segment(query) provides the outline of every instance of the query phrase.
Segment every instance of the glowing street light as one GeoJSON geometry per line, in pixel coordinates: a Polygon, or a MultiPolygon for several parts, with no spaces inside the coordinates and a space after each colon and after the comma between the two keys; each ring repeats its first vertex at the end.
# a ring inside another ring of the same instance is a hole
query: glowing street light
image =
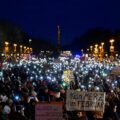
{"type": "Polygon", "coordinates": [[[16,53],[17,49],[16,51],[17,44],[13,44],[14,48],[14,53],[16,53]]]}
{"type": "Polygon", "coordinates": [[[7,58],[8,57],[9,49],[9,42],[5,41],[4,45],[5,44],[4,52],[5,50],[5,57],[7,58]]]}
{"type": "Polygon", "coordinates": [[[96,49],[98,46],[98,44],[95,44],[96,49]]]}
{"type": "Polygon", "coordinates": [[[98,48],[98,44],[95,44],[94,53],[94,54],[97,59],[98,55],[98,50],[99,52],[98,48]]]}
{"type": "Polygon", "coordinates": [[[104,42],[102,42],[101,45],[102,48],[101,49],[104,54],[104,42]]]}
{"type": "Polygon", "coordinates": [[[83,49],[81,49],[81,52],[83,52],[83,49]]]}
{"type": "Polygon", "coordinates": [[[99,53],[100,60],[101,62],[103,58],[102,53],[102,46],[99,46],[100,54],[99,53]]]}
{"type": "Polygon", "coordinates": [[[118,54],[117,52],[115,56],[116,56],[116,57],[117,59],[119,55],[118,54]]]}
{"type": "Polygon", "coordinates": [[[24,46],[24,55],[26,52],[26,46],[24,46]]]}
{"type": "Polygon", "coordinates": [[[110,55],[111,59],[115,58],[113,57],[114,53],[114,47],[113,42],[114,44],[114,39],[112,39],[108,42],[110,42],[110,49],[111,57],[110,55]]]}
{"type": "Polygon", "coordinates": [[[99,46],[100,52],[102,50],[102,46],[99,46]]]}
{"type": "Polygon", "coordinates": [[[9,44],[10,43],[5,41],[5,45],[8,46],[9,44]]]}
{"type": "Polygon", "coordinates": [[[81,52],[83,56],[83,49],[81,49],[81,52]]]}
{"type": "Polygon", "coordinates": [[[17,56],[16,57],[17,52],[16,54],[17,50],[17,44],[13,44],[14,48],[14,55],[15,61],[17,56]]]}
{"type": "Polygon", "coordinates": [[[90,49],[92,53],[93,47],[94,46],[90,46],[90,49]]]}
{"type": "Polygon", "coordinates": [[[31,47],[30,49],[30,53],[32,53],[33,49],[31,47]]]}
{"type": "Polygon", "coordinates": [[[20,45],[20,56],[23,57],[22,55],[23,53],[23,47],[24,46],[20,45]]]}
{"type": "Polygon", "coordinates": [[[29,39],[29,47],[31,47],[32,39],[29,39]]]}
{"type": "Polygon", "coordinates": [[[33,42],[32,41],[32,39],[29,39],[29,43],[33,42]]]}
{"type": "Polygon", "coordinates": [[[22,47],[24,46],[20,45],[20,52],[22,55],[22,47]]]}
{"type": "Polygon", "coordinates": [[[104,42],[101,43],[100,54],[100,60],[103,60],[104,54],[104,42]]]}
{"type": "Polygon", "coordinates": [[[90,51],[92,57],[93,55],[93,46],[90,46],[90,51]]]}
{"type": "Polygon", "coordinates": [[[28,47],[25,49],[27,50],[27,54],[30,54],[30,48],[28,47]]]}
{"type": "Polygon", "coordinates": [[[111,46],[113,46],[114,40],[115,39],[112,39],[110,40],[111,46]]]}

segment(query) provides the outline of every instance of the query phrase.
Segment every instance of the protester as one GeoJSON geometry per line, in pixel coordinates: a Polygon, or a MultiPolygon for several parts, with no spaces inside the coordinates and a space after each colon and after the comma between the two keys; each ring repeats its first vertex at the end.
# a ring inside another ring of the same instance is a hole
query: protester
{"type": "Polygon", "coordinates": [[[22,59],[15,62],[10,61],[8,62],[4,62],[1,68],[0,75],[0,111],[1,115],[0,116],[0,120],[4,119],[13,120],[26,119],[30,120],[34,120],[35,116],[35,104],[39,102],[43,102],[45,101],[49,102],[54,101],[64,101],[65,103],[66,97],[66,90],[71,89],[79,91],[87,91],[106,92],[106,102],[104,114],[100,115],[96,113],[91,111],[89,112],[85,111],[83,115],[79,114],[82,112],[78,112],[73,114],[66,114],[70,120],[74,115],[76,119],[81,119],[90,120],[97,119],[101,119],[108,120],[106,119],[119,120],[120,118],[120,78],[118,74],[111,70],[120,65],[119,59],[112,61],[107,61],[106,59],[101,62],[93,58],[91,58],[84,60],[79,59],[81,58],[71,57],[60,57],[56,60],[55,58],[48,58],[38,58],[30,60],[26,60],[22,59]]]}

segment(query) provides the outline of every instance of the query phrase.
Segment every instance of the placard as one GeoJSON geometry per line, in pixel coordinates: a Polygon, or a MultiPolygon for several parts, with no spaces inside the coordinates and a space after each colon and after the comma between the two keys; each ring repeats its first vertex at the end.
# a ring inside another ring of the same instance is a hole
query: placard
{"type": "Polygon", "coordinates": [[[73,71],[69,70],[65,70],[63,73],[63,77],[64,81],[69,83],[69,82],[74,80],[74,78],[73,71]]]}
{"type": "Polygon", "coordinates": [[[104,112],[105,102],[105,93],[103,92],[83,92],[71,90],[67,90],[66,106],[66,109],[69,111],[79,110],[82,111],[99,111],[104,112]]]}

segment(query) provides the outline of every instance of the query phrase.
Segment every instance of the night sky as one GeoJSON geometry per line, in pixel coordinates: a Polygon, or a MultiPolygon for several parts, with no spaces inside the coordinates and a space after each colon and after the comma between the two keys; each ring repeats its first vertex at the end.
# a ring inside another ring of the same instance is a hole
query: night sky
{"type": "Polygon", "coordinates": [[[61,40],[62,44],[69,44],[74,38],[83,34],[87,29],[96,27],[100,27],[109,28],[114,30],[115,29],[120,28],[120,0],[1,0],[0,3],[0,19],[5,19],[9,20],[13,22],[19,26],[29,35],[33,37],[49,39],[50,40],[51,40],[54,44],[57,39],[57,33],[56,33],[58,23],[61,27],[61,40]]]}

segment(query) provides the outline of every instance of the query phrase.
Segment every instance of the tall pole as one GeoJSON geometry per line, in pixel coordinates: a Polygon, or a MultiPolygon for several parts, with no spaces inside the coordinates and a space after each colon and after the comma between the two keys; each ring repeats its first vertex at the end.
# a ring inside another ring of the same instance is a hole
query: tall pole
{"type": "Polygon", "coordinates": [[[14,50],[14,58],[16,61],[17,55],[17,44],[13,44],[14,48],[13,52],[14,50]]]}
{"type": "Polygon", "coordinates": [[[94,53],[96,60],[98,57],[99,48],[98,50],[98,44],[96,44],[94,49],[94,53]]]}
{"type": "Polygon", "coordinates": [[[9,51],[9,42],[6,42],[5,40],[5,55],[6,59],[8,59],[9,51]]]}
{"type": "Polygon", "coordinates": [[[93,56],[93,46],[91,44],[90,48],[90,52],[92,58],[93,56]]]}
{"type": "Polygon", "coordinates": [[[100,61],[102,61],[104,56],[104,42],[102,42],[100,48],[99,46],[100,52],[100,61]]]}
{"type": "Polygon", "coordinates": [[[22,59],[23,55],[23,47],[24,46],[20,45],[20,56],[22,59]]]}
{"type": "Polygon", "coordinates": [[[61,34],[60,36],[61,31],[60,30],[60,26],[58,24],[57,29],[58,39],[57,43],[58,41],[58,46],[57,47],[59,53],[60,51],[61,45],[60,44],[60,40],[61,34]]]}
{"type": "Polygon", "coordinates": [[[113,39],[111,39],[110,42],[110,50],[111,56],[110,57],[112,61],[114,58],[114,45],[113,44],[115,40],[113,39]]]}

